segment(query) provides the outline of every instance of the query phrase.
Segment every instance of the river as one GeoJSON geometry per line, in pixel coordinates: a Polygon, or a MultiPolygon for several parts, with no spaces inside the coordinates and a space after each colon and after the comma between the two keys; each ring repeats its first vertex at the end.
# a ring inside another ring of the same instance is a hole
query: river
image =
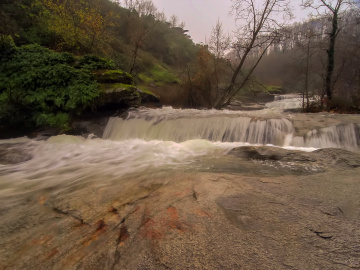
{"type": "MultiPolygon", "coordinates": [[[[161,186],[184,175],[189,178],[194,173],[235,173],[244,172],[247,164],[231,163],[227,155],[232,149],[244,146],[259,146],[266,145],[274,148],[310,152],[322,148],[341,148],[357,152],[360,148],[360,115],[336,115],[329,113],[323,113],[308,115],[283,111],[299,106],[298,96],[287,98],[279,98],[273,103],[268,104],[266,109],[257,111],[248,111],[177,109],[166,107],[159,109],[141,108],[129,111],[125,117],[110,117],[101,138],[92,135],[85,137],[64,135],[54,136],[45,140],[40,139],[17,138],[0,141],[0,148],[7,150],[5,162],[0,165],[0,210],[3,226],[1,231],[2,245],[8,246],[0,262],[3,267],[33,267],[38,264],[26,258],[17,263],[16,257],[29,253],[33,256],[41,256],[42,267],[48,267],[38,249],[34,255],[33,246],[42,247],[48,243],[51,249],[46,251],[55,253],[50,257],[61,255],[56,261],[59,269],[71,268],[86,255],[60,262],[62,257],[70,255],[67,251],[46,241],[41,244],[24,244],[22,242],[33,243],[35,237],[41,243],[43,226],[50,210],[60,220],[60,216],[67,216],[87,225],[97,224],[98,217],[94,214],[102,211],[104,207],[117,201],[116,212],[126,200],[135,201],[147,196],[161,186]],[[25,157],[21,162],[17,162],[19,155],[25,157]],[[124,199],[114,199],[120,196],[124,199]]],[[[257,170],[249,166],[246,175],[258,175],[257,170]]],[[[54,226],[59,230],[51,239],[61,237],[63,228],[54,226]]],[[[255,166],[266,175],[266,170],[261,170],[261,162],[255,166]]],[[[95,252],[87,250],[83,254],[95,252]]]]}

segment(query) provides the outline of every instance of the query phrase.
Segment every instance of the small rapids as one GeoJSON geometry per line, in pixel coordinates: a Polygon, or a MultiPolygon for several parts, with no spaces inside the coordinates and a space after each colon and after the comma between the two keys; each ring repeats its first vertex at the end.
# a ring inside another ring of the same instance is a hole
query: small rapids
{"type": "Polygon", "coordinates": [[[45,191],[51,196],[60,197],[64,194],[75,194],[85,186],[108,187],[129,177],[144,175],[149,175],[154,172],[177,170],[186,170],[198,162],[199,164],[207,158],[212,158],[212,162],[216,162],[234,148],[251,145],[270,145],[295,150],[312,151],[318,148],[333,147],[355,150],[360,148],[360,125],[356,123],[349,123],[308,130],[306,134],[298,135],[292,118],[288,115],[275,113],[271,109],[254,112],[178,109],[166,107],[161,109],[140,109],[129,111],[127,118],[111,117],[105,129],[102,138],[85,138],[78,136],[58,135],[45,140],[33,140],[25,138],[6,140],[0,140],[0,152],[11,157],[11,154],[29,156],[29,160],[12,164],[1,161],[5,158],[0,156],[0,202],[7,207],[19,203],[20,198],[28,198],[45,191]],[[13,154],[11,149],[16,149],[13,154]]]}
{"type": "MultiPolygon", "coordinates": [[[[126,119],[116,117],[110,118],[102,138],[117,141],[126,140],[132,138],[137,138],[145,140],[161,140],[168,141],[183,142],[188,140],[199,139],[215,142],[229,142],[244,143],[264,145],[270,144],[282,147],[290,146],[297,147],[326,148],[330,147],[339,148],[345,148],[351,150],[360,149],[360,125],[355,123],[335,125],[324,128],[309,130],[304,136],[299,136],[296,132],[293,123],[286,118],[282,118],[278,116],[275,118],[270,118],[263,112],[270,112],[263,109],[262,114],[246,114],[243,112],[234,111],[196,110],[186,110],[167,108],[161,109],[143,109],[129,112],[126,119]]],[[[282,99],[283,100],[292,102],[292,98],[282,99]]]]}
{"type": "MultiPolygon", "coordinates": [[[[302,99],[304,99],[303,95],[297,94],[288,94],[286,95],[278,95],[274,96],[274,101],[268,103],[264,106],[268,109],[277,110],[283,111],[281,110],[287,110],[298,109],[302,108],[303,104],[303,102],[307,101],[302,99]]],[[[315,102],[319,102],[320,97],[318,96],[314,96],[309,99],[309,103],[315,102]]]]}
{"type": "Polygon", "coordinates": [[[99,139],[87,139],[77,136],[59,135],[44,141],[37,141],[24,138],[0,141],[0,148],[5,146],[9,148],[16,147],[32,157],[30,160],[16,164],[0,164],[0,200],[4,206],[17,202],[19,198],[31,196],[47,189],[53,195],[76,193],[78,189],[90,184],[95,184],[98,188],[111,185],[115,182],[119,182],[124,177],[134,177],[154,171],[169,170],[183,168],[200,156],[222,156],[233,148],[249,144],[243,143],[232,143],[212,142],[205,140],[190,140],[179,143],[172,141],[153,140],[147,141],[140,139],[129,139],[118,141],[99,139]]]}

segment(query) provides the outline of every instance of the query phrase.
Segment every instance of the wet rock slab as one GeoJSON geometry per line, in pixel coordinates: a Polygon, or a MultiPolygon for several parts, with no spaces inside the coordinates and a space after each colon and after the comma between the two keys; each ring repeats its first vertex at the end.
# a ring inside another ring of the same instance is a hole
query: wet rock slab
{"type": "Polygon", "coordinates": [[[312,173],[323,172],[328,168],[333,166],[342,167],[360,167],[360,151],[354,152],[342,149],[330,148],[316,150],[311,152],[307,152],[292,150],[287,150],[279,147],[261,146],[257,147],[251,146],[246,146],[233,149],[229,153],[229,155],[243,159],[252,161],[260,165],[269,166],[280,171],[291,173],[312,173]]]}
{"type": "Polygon", "coordinates": [[[307,174],[265,174],[251,175],[246,171],[231,171],[181,170],[173,169],[149,172],[145,175],[135,175],[105,184],[99,179],[93,182],[79,182],[69,190],[60,185],[23,194],[21,199],[9,195],[0,197],[0,269],[356,269],[360,267],[360,179],[359,154],[337,149],[326,149],[307,153],[274,149],[266,147],[235,149],[226,160],[234,165],[245,164],[254,170],[261,170],[262,165],[252,160],[284,162],[320,163],[323,171],[307,174]],[[240,159],[245,163],[237,163],[240,159]]]}

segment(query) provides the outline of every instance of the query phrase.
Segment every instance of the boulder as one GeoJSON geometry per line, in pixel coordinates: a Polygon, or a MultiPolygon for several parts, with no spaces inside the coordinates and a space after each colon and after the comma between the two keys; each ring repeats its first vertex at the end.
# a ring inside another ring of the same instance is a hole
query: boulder
{"type": "Polygon", "coordinates": [[[137,107],[141,105],[141,99],[140,95],[135,86],[118,83],[119,84],[104,84],[100,85],[100,94],[98,98],[95,103],[95,106],[98,108],[110,109],[128,107],[137,107]]]}
{"type": "Polygon", "coordinates": [[[338,148],[327,148],[316,150],[312,152],[307,152],[292,150],[287,150],[279,147],[261,146],[246,146],[244,147],[234,148],[228,154],[240,158],[252,160],[292,163],[298,166],[301,164],[316,165],[323,167],[350,167],[355,168],[360,167],[360,151],[350,151],[338,148]]]}
{"type": "Polygon", "coordinates": [[[344,149],[336,148],[323,148],[325,149],[320,149],[313,152],[314,156],[315,155],[325,163],[329,165],[330,166],[338,165],[340,166],[351,167],[355,168],[360,167],[360,151],[349,151],[344,149]]]}
{"type": "Polygon", "coordinates": [[[149,91],[145,90],[144,90],[137,88],[138,93],[140,94],[141,102],[142,105],[147,104],[153,104],[157,106],[158,105],[160,105],[160,99],[156,95],[149,91]]]}
{"type": "Polygon", "coordinates": [[[133,77],[128,73],[121,70],[99,70],[94,73],[96,79],[98,83],[103,84],[109,84],[120,83],[130,85],[134,84],[133,83],[133,77]]]}
{"type": "Polygon", "coordinates": [[[238,157],[248,159],[263,160],[286,161],[298,161],[315,162],[316,160],[312,154],[307,152],[292,150],[287,150],[279,147],[261,146],[246,146],[232,149],[228,154],[238,157]]]}
{"type": "Polygon", "coordinates": [[[138,107],[142,105],[150,104],[158,106],[160,102],[159,98],[149,91],[139,89],[133,85],[129,85],[120,83],[114,84],[100,84],[100,95],[95,104],[96,108],[107,109],[114,109],[134,107],[138,107]]]}

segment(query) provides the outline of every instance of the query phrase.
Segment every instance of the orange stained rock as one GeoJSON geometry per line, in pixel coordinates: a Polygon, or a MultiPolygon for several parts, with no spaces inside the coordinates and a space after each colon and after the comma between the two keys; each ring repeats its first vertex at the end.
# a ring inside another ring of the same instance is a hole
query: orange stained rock
{"type": "Polygon", "coordinates": [[[46,202],[47,198],[46,196],[40,196],[38,200],[38,202],[41,206],[42,205],[46,202]]]}
{"type": "Polygon", "coordinates": [[[197,208],[194,210],[194,214],[201,217],[213,217],[211,214],[199,208],[197,208]]]}

